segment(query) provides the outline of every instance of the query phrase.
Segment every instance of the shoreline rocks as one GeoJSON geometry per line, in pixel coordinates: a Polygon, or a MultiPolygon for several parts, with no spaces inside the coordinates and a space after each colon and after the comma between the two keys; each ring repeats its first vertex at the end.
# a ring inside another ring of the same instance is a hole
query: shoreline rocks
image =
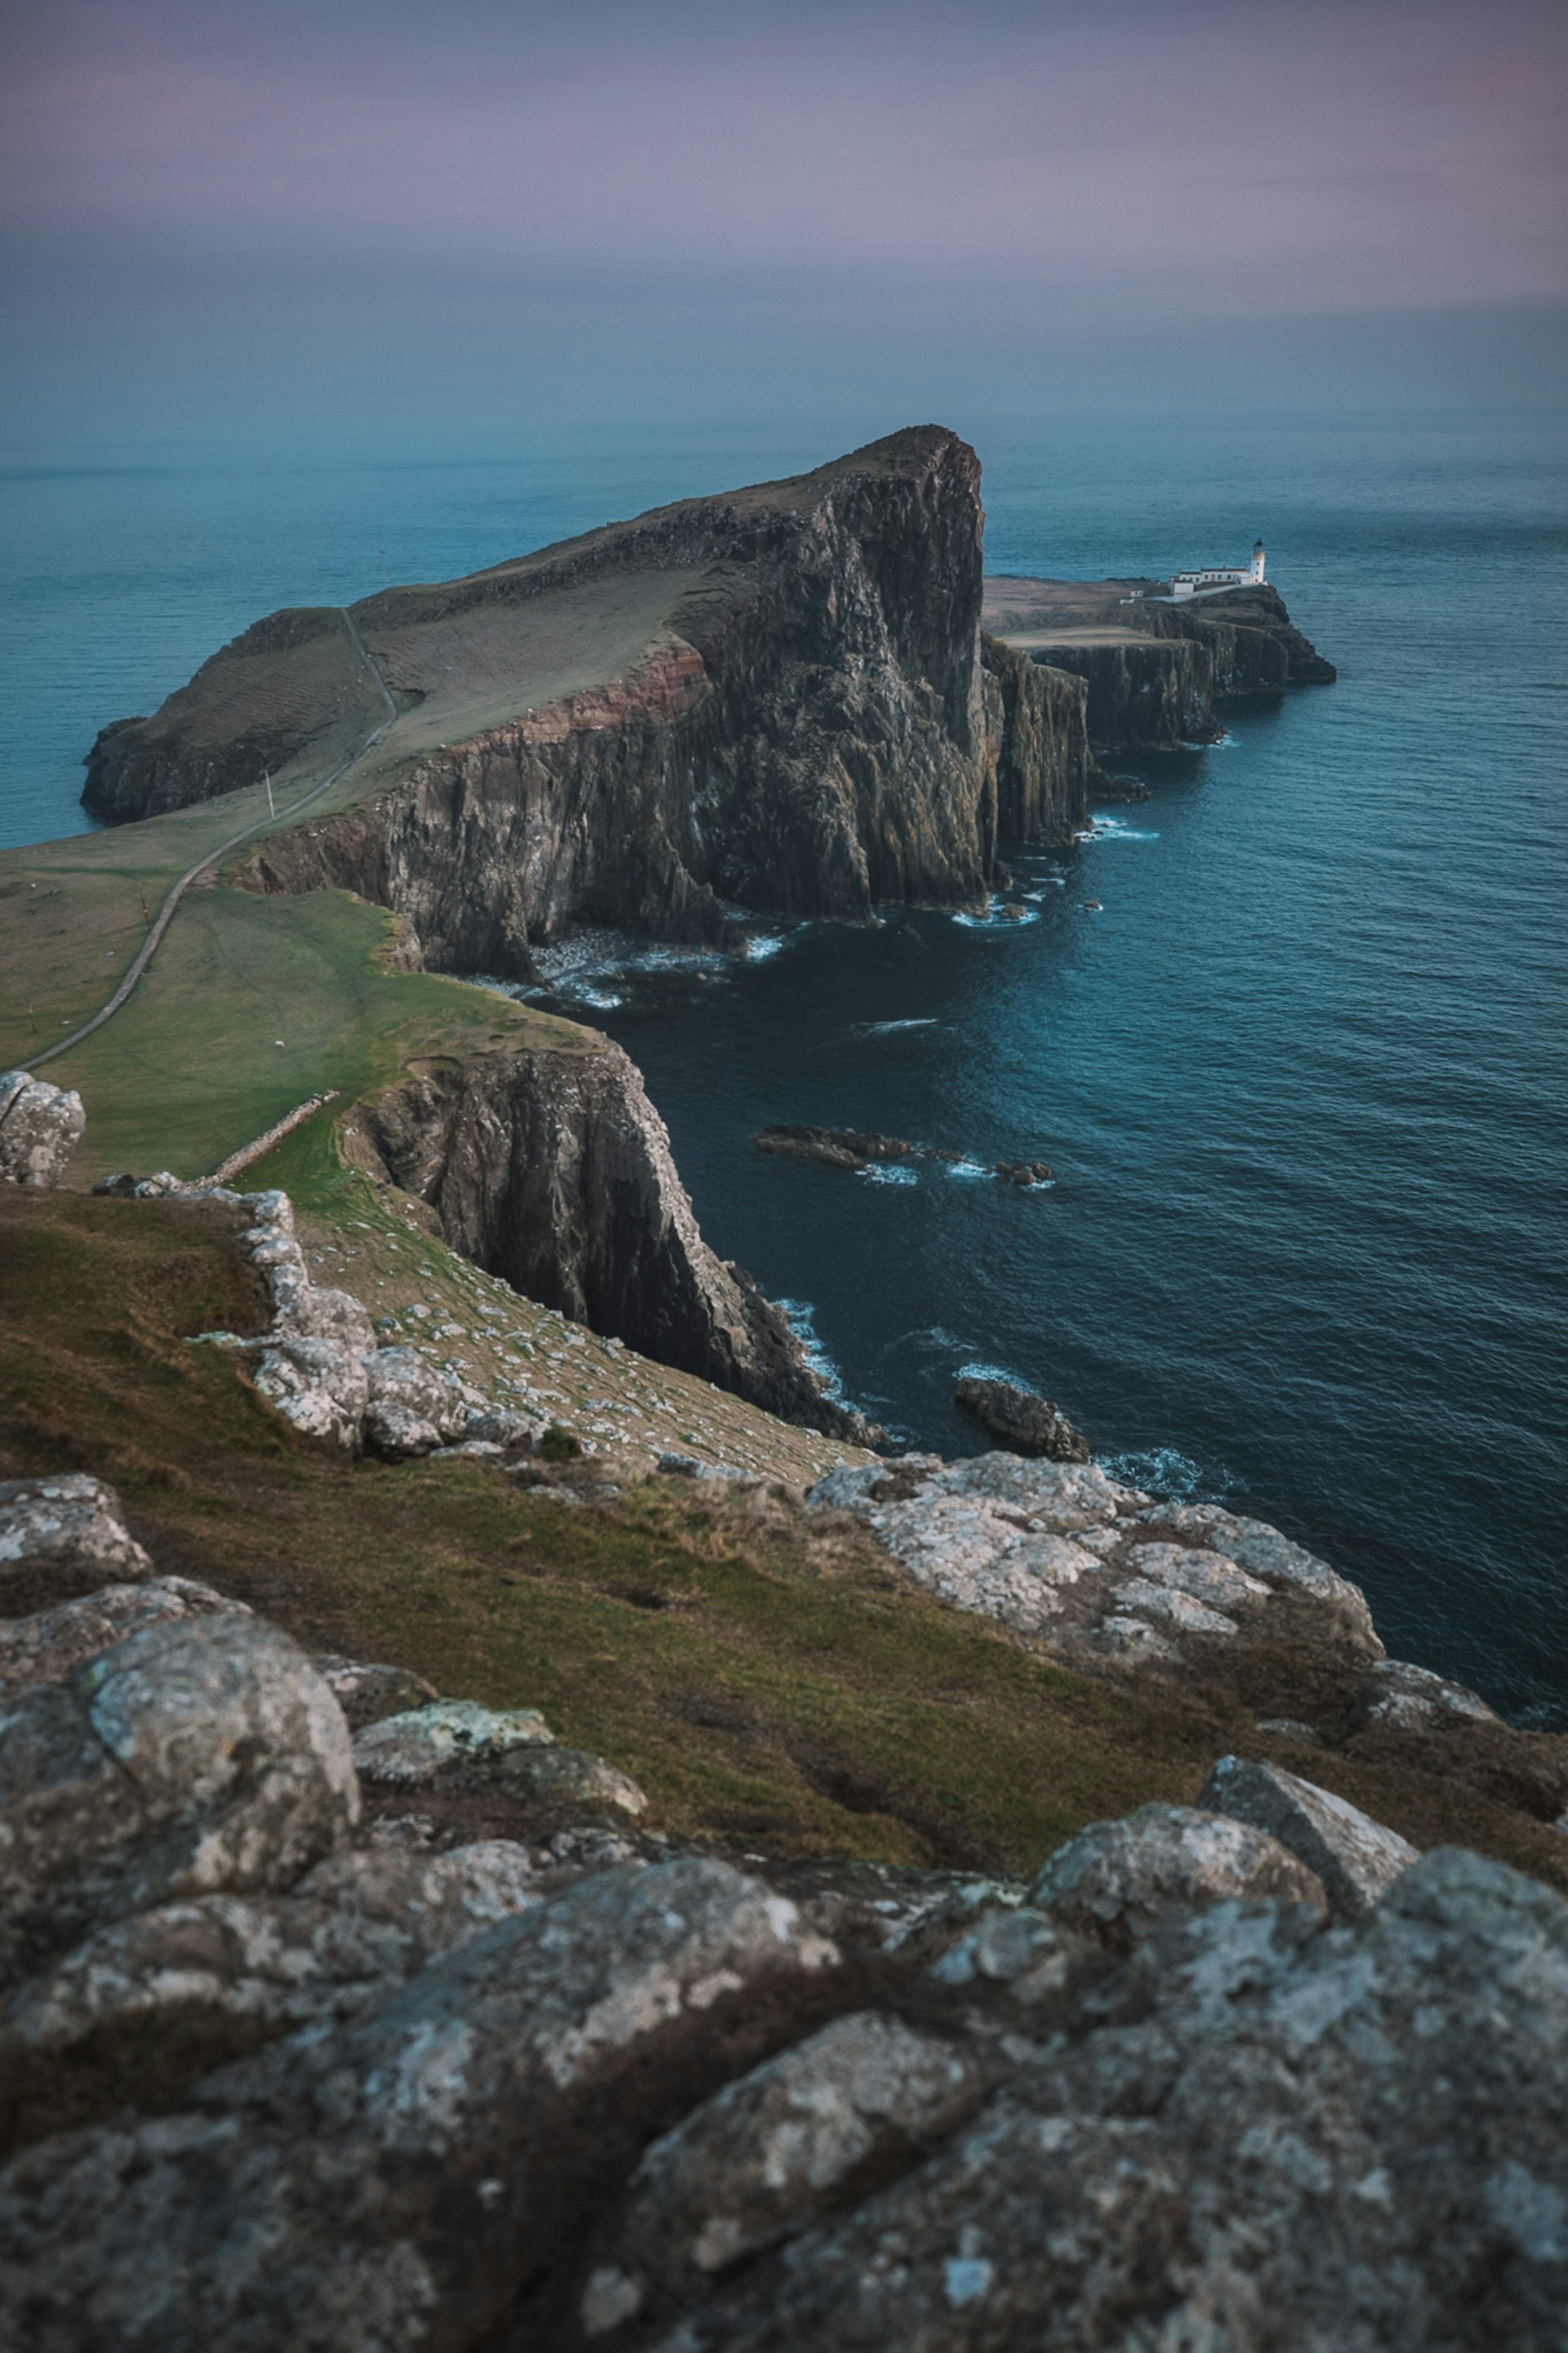
{"type": "MultiPolygon", "coordinates": [[[[797,1124],[780,1124],[760,1130],[752,1139],[755,1148],[778,1156],[805,1158],[853,1173],[864,1173],[869,1167],[920,1160],[977,1170],[982,1165],[961,1152],[856,1130],[832,1130],[797,1124]]],[[[991,1176],[1026,1189],[1052,1184],[1054,1171],[1043,1161],[992,1164],[986,1170],[991,1176]]]]}
{"type": "Polygon", "coordinates": [[[987,1433],[1011,1452],[1067,1462],[1087,1462],[1090,1457],[1089,1442],[1067,1421],[1055,1404],[1019,1386],[997,1379],[971,1377],[961,1380],[954,1388],[954,1402],[975,1419],[987,1433]]]}

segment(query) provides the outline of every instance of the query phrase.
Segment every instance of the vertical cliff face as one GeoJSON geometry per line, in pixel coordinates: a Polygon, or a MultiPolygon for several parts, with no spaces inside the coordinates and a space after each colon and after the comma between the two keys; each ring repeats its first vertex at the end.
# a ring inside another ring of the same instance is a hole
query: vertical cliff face
{"type": "Polygon", "coordinates": [[[1116,751],[1152,749],[1211,739],[1218,731],[1214,717],[1215,663],[1211,648],[1184,637],[1143,638],[1128,635],[1119,642],[1055,645],[1035,654],[1035,661],[1072,672],[1085,681],[1088,733],[1097,750],[1116,751]]]}
{"type": "MultiPolygon", "coordinates": [[[[1019,688],[1013,664],[983,666],[980,641],[983,522],[975,454],[942,427],[901,432],[808,476],[662,510],[461,582],[386,592],[353,608],[353,624],[402,710],[353,807],[270,838],[247,860],[238,879],[262,892],[347,886],[405,916],[432,966],[526,974],[530,950],[580,919],[662,936],[718,939],[737,906],[784,916],[865,917],[879,901],[963,901],[987,887],[998,827],[1065,840],[1081,817],[1082,752],[1061,690],[1019,688]]],[[[278,616],[218,657],[154,719],[107,730],[94,754],[89,794],[102,814],[174,805],[235,776],[215,753],[226,707],[244,746],[266,716],[275,751],[310,756],[328,714],[320,635],[300,634],[278,616]]]]}
{"type": "Polygon", "coordinates": [[[528,1296],[792,1420],[862,1442],[874,1433],[826,1396],[784,1318],[739,1268],[720,1261],[703,1240],[671,1157],[668,1134],[626,1055],[585,1031],[579,1046],[512,1050],[416,1066],[394,1087],[354,1113],[360,1148],[382,1175],[430,1205],[449,1244],[528,1296]]]}
{"type": "Polygon", "coordinates": [[[993,739],[996,746],[995,801],[997,829],[1002,838],[1060,844],[1086,822],[1089,787],[1097,772],[1088,733],[1088,684],[1063,668],[1041,664],[987,634],[982,638],[983,659],[993,704],[993,739]]]}

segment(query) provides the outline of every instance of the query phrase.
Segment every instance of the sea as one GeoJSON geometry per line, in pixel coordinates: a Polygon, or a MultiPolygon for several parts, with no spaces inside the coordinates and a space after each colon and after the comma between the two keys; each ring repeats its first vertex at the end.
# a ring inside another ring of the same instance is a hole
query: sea
{"type": "MultiPolygon", "coordinates": [[[[889,910],[874,927],[759,925],[743,963],[587,937],[552,960],[548,1000],[610,1031],[641,1065],[710,1241],[787,1305],[829,1380],[908,1446],[963,1453],[987,1442],[952,1401],[964,1374],[1006,1377],[1049,1395],[1121,1476],[1276,1523],[1365,1587],[1390,1651],[1463,1680],[1520,1723],[1568,1725],[1563,1176],[1568,1092],[1568,466],[1562,417],[1510,414],[955,420],[984,455],[990,570],[1095,578],[1243,560],[1258,535],[1295,620],[1339,668],[1338,684],[1227,709],[1222,743],[1111,765],[1147,797],[1101,801],[1091,835],[1066,851],[1011,850],[1011,881],[989,913],[889,910]],[[874,1129],[959,1154],[855,1175],[758,1152],[753,1134],[775,1121],[874,1129]],[[1025,1191],[988,1172],[1019,1159],[1049,1164],[1052,1182],[1025,1191]]],[[[223,640],[279,604],[346,601],[390,580],[447,577],[662,501],[797,470],[878,430],[869,419],[519,438],[517,447],[467,454],[243,459],[192,449],[16,455],[2,468],[5,548],[0,590],[0,840],[16,844],[80,829],[81,756],[106,721],[152,708],[223,640]]]]}

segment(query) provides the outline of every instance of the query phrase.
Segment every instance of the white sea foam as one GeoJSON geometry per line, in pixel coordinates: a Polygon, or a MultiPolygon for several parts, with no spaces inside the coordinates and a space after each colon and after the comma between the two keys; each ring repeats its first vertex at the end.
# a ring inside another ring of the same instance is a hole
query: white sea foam
{"type": "Polygon", "coordinates": [[[957,1179],[988,1178],[993,1173],[992,1169],[986,1165],[972,1159],[965,1158],[955,1162],[944,1164],[948,1176],[957,1179]]]}
{"type": "Polygon", "coordinates": [[[1135,828],[1124,820],[1108,816],[1096,816],[1094,819],[1092,839],[1147,841],[1161,839],[1158,830],[1135,828]]]}
{"type": "Polygon", "coordinates": [[[868,1038],[892,1034],[940,1025],[935,1017],[919,1017],[887,1020],[852,1025],[854,1034],[868,1038]]]}
{"type": "Polygon", "coordinates": [[[1002,931],[1021,929],[1038,921],[1039,917],[1036,911],[1012,903],[1005,909],[992,909],[984,913],[963,911],[956,912],[952,920],[963,928],[1002,931]]]}
{"type": "Polygon", "coordinates": [[[811,1302],[779,1298],[773,1303],[784,1315],[802,1347],[806,1363],[831,1398],[841,1404],[846,1402],[842,1374],[822,1342],[815,1325],[815,1307],[811,1302]]]}
{"type": "Polygon", "coordinates": [[[1100,1458],[1100,1467],[1115,1481],[1171,1499],[1216,1501],[1243,1484],[1221,1465],[1208,1469],[1173,1447],[1156,1447],[1100,1458]]]}
{"type": "Polygon", "coordinates": [[[986,1360],[972,1360],[960,1366],[953,1376],[954,1380],[973,1379],[1002,1382],[1016,1387],[1027,1388],[1028,1384],[1020,1381],[1018,1376],[1011,1370],[986,1360]]]}
{"type": "Polygon", "coordinates": [[[857,1173],[868,1182],[888,1185],[913,1186],[919,1182],[916,1170],[903,1166],[870,1163],[857,1173]]]}

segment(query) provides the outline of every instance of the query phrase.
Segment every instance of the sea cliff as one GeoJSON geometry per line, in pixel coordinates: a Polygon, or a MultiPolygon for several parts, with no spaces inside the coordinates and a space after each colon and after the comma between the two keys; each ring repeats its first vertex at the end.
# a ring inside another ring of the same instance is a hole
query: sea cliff
{"type": "MultiPolygon", "coordinates": [[[[316,821],[273,834],[246,860],[237,879],[262,892],[346,887],[404,915],[429,966],[526,976],[531,949],[583,919],[662,937],[720,941],[738,911],[863,919],[881,901],[960,902],[986,890],[1003,831],[1063,843],[1083,821],[1089,763],[1083,691],[1063,673],[1032,680],[1008,649],[981,643],[983,530],[978,459],[953,434],[914,427],[797,479],[664,509],[459,582],[387,592],[353,607],[349,618],[403,715],[384,744],[316,821]],[[564,690],[552,632],[605,650],[598,671],[564,690]]],[[[218,744],[267,741],[273,757],[309,763],[353,696],[350,634],[338,626],[335,683],[324,682],[326,636],[300,616],[277,616],[224,650],[153,720],[124,722],[101,734],[89,759],[86,805],[112,818],[203,798],[235,779],[218,744]]]]}

